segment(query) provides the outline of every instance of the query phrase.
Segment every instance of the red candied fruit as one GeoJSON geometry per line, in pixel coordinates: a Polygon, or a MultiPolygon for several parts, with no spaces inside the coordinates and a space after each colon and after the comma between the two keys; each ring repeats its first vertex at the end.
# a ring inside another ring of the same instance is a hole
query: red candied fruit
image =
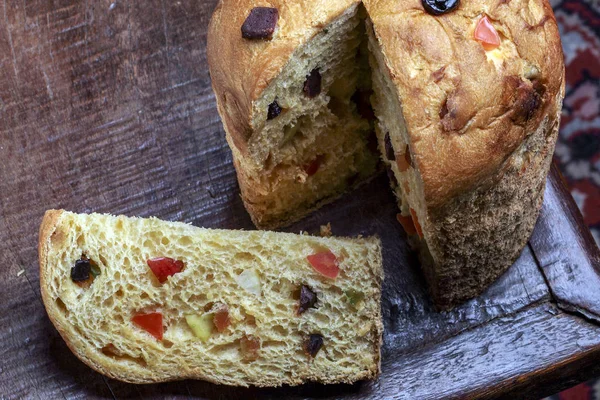
{"type": "Polygon", "coordinates": [[[182,271],[184,267],[183,261],[179,260],[175,260],[171,258],[165,257],[160,257],[147,260],[147,263],[150,268],[161,284],[167,281],[168,277],[173,275],[182,271]]]}
{"type": "Polygon", "coordinates": [[[324,156],[319,154],[316,158],[309,163],[304,165],[303,169],[308,176],[312,176],[316,174],[318,171],[321,165],[324,160],[324,156]]]}
{"type": "Polygon", "coordinates": [[[322,275],[328,278],[332,279],[336,279],[340,271],[338,261],[336,256],[329,250],[321,252],[307,256],[307,259],[313,268],[322,275]]]}
{"type": "Polygon", "coordinates": [[[162,322],[163,318],[161,313],[157,312],[136,315],[132,318],[132,322],[139,327],[143,329],[160,341],[163,339],[163,326],[162,322]]]}
{"type": "Polygon", "coordinates": [[[399,223],[400,223],[407,234],[408,235],[413,235],[417,233],[415,227],[413,220],[411,216],[402,216],[402,214],[397,214],[397,219],[399,223]]]}

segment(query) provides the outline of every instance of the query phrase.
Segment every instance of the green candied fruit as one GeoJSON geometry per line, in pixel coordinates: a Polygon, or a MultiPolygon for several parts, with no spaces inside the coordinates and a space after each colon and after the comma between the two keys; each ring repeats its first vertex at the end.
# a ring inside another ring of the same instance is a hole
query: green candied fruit
{"type": "Polygon", "coordinates": [[[200,339],[205,342],[209,339],[213,331],[213,313],[207,313],[202,315],[186,315],[185,318],[186,322],[196,337],[200,339]]]}
{"type": "Polygon", "coordinates": [[[94,278],[99,277],[97,276],[101,275],[101,271],[97,264],[91,260],[90,265],[91,266],[90,271],[94,278]]]}
{"type": "Polygon", "coordinates": [[[365,297],[363,293],[355,290],[350,289],[344,292],[348,299],[348,301],[351,305],[356,306],[361,302],[363,301],[365,297]]]}

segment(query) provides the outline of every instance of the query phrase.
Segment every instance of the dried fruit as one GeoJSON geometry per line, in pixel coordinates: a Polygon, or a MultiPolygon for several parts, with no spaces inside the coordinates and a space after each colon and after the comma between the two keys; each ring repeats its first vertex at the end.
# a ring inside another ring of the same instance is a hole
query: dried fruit
{"type": "Polygon", "coordinates": [[[414,209],[411,208],[410,210],[415,228],[416,232],[417,233],[419,237],[423,238],[423,235],[422,228],[418,220],[418,218],[414,209]]]}
{"type": "Polygon", "coordinates": [[[318,155],[316,158],[309,163],[304,165],[303,169],[308,176],[312,176],[316,174],[325,158],[323,155],[318,155]]]}
{"type": "Polygon", "coordinates": [[[182,271],[184,267],[183,261],[170,258],[166,257],[160,257],[147,260],[147,264],[157,278],[161,284],[167,281],[168,277],[173,275],[182,271]]]}
{"type": "Polygon", "coordinates": [[[392,145],[391,140],[389,133],[386,133],[384,140],[385,149],[386,157],[389,161],[391,161],[395,160],[395,153],[392,145]]]}
{"type": "Polygon", "coordinates": [[[359,304],[360,302],[364,300],[364,293],[351,289],[348,290],[344,292],[348,299],[348,301],[351,305],[355,306],[359,304]]]}
{"type": "Polygon", "coordinates": [[[299,306],[297,312],[298,316],[306,311],[310,308],[316,308],[315,305],[317,301],[317,296],[315,292],[309,287],[305,285],[302,285],[300,292],[299,306]]]}
{"type": "Polygon", "coordinates": [[[501,43],[499,34],[498,33],[487,16],[488,15],[484,15],[479,21],[475,29],[474,34],[475,39],[481,43],[486,51],[494,50],[495,48],[499,47],[501,43]]]}
{"type": "Polygon", "coordinates": [[[307,259],[313,268],[322,275],[328,278],[332,279],[336,279],[340,271],[337,258],[330,250],[326,250],[312,255],[307,256],[307,259]]]}
{"type": "Polygon", "coordinates": [[[71,269],[71,278],[73,282],[82,282],[88,280],[90,276],[91,270],[91,265],[90,260],[83,256],[82,258],[76,261],[74,266],[71,269]]]}
{"type": "Polygon", "coordinates": [[[240,345],[241,351],[244,357],[249,360],[254,360],[258,358],[258,353],[260,349],[260,340],[256,337],[252,335],[244,335],[240,340],[240,345]]]}
{"type": "Polygon", "coordinates": [[[90,267],[91,265],[90,271],[93,277],[95,278],[101,275],[101,271],[99,267],[93,260],[89,260],[90,262],[90,267]]]}
{"type": "Polygon", "coordinates": [[[413,235],[417,233],[413,220],[411,216],[402,216],[402,214],[397,214],[397,219],[400,223],[407,234],[408,235],[413,235]]]}
{"type": "Polygon", "coordinates": [[[159,341],[163,339],[163,335],[162,314],[158,312],[154,312],[152,313],[135,315],[132,319],[132,322],[139,327],[143,329],[153,336],[159,341]]]}
{"type": "Polygon", "coordinates": [[[213,306],[212,311],[214,315],[213,318],[213,322],[215,327],[219,333],[223,332],[230,324],[229,309],[227,305],[222,303],[217,303],[213,306]]]}
{"type": "Polygon", "coordinates": [[[324,341],[322,335],[318,334],[310,334],[306,340],[304,344],[304,351],[313,358],[315,357],[323,345],[324,341]]]}
{"type": "Polygon", "coordinates": [[[410,151],[408,145],[407,145],[405,149],[405,150],[404,154],[396,159],[396,163],[400,172],[404,172],[408,170],[409,168],[413,166],[410,151]]]}
{"type": "Polygon", "coordinates": [[[263,7],[254,7],[251,11],[241,27],[242,37],[246,39],[256,40],[257,39],[265,39],[270,40],[272,38],[278,22],[279,14],[277,8],[263,7]]]}
{"type": "Polygon", "coordinates": [[[282,109],[276,100],[268,106],[268,109],[267,120],[271,120],[275,118],[281,114],[282,110],[282,109]]]}
{"type": "Polygon", "coordinates": [[[248,269],[239,274],[236,278],[237,283],[244,289],[249,292],[259,297],[262,293],[261,284],[260,278],[257,272],[253,269],[248,269]]]}
{"type": "Polygon", "coordinates": [[[310,98],[313,98],[317,96],[321,93],[321,86],[322,78],[318,68],[312,70],[306,78],[303,89],[304,94],[310,98]]]}
{"type": "Polygon", "coordinates": [[[422,4],[425,10],[430,14],[435,15],[439,15],[450,12],[457,8],[459,5],[459,0],[422,0],[422,4]]]}
{"type": "Polygon", "coordinates": [[[209,339],[212,334],[213,328],[213,314],[208,313],[201,315],[186,315],[185,318],[186,322],[196,337],[200,339],[205,342],[209,339]]]}

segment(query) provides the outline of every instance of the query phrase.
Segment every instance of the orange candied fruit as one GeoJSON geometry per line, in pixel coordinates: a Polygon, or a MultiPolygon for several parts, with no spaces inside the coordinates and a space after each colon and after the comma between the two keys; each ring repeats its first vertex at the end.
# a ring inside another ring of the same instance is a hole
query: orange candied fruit
{"type": "Polygon", "coordinates": [[[220,303],[214,307],[214,312],[213,323],[219,333],[223,332],[230,324],[228,305],[220,303]]]}
{"type": "Polygon", "coordinates": [[[501,45],[500,37],[497,31],[487,16],[488,15],[484,15],[478,22],[474,32],[474,38],[481,43],[486,51],[494,50],[501,45]]]}
{"type": "Polygon", "coordinates": [[[403,217],[401,213],[397,214],[397,219],[399,223],[400,223],[407,234],[408,235],[412,235],[416,234],[416,230],[411,216],[404,216],[403,217]]]}
{"type": "Polygon", "coordinates": [[[414,224],[416,232],[420,238],[423,238],[423,235],[422,228],[418,220],[418,218],[414,209],[411,208],[410,211],[414,224]]]}

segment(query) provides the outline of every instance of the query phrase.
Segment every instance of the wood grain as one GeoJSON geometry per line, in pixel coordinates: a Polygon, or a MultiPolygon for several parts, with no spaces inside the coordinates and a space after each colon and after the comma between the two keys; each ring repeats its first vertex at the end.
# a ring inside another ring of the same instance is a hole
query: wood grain
{"type": "Polygon", "coordinates": [[[198,226],[253,229],[241,202],[233,168],[211,89],[205,54],[206,29],[215,1],[142,1],[6,0],[0,6],[0,300],[0,399],[186,398],[225,399],[291,398],[409,399],[466,398],[537,398],[600,372],[599,300],[600,262],[596,249],[556,171],[551,175],[541,216],[530,244],[512,268],[483,295],[449,312],[437,313],[429,298],[414,255],[409,251],[403,232],[395,221],[396,205],[383,176],[286,230],[316,232],[321,224],[331,222],[335,235],[380,235],[384,244],[385,282],[382,308],[385,319],[382,375],[378,381],[347,385],[315,385],[265,390],[222,387],[198,381],[135,386],[108,379],[87,368],[72,355],[47,318],[40,299],[36,248],[38,227],[45,209],[62,208],[78,212],[96,211],[186,221],[198,226]]]}
{"type": "MultiPolygon", "coordinates": [[[[546,201],[541,213],[536,229],[530,240],[531,246],[550,286],[554,297],[558,303],[563,309],[578,313],[600,323],[600,253],[590,232],[585,226],[580,213],[577,208],[564,183],[561,179],[551,180],[546,189],[546,201]]],[[[554,165],[554,174],[559,174],[554,165]]]]}

